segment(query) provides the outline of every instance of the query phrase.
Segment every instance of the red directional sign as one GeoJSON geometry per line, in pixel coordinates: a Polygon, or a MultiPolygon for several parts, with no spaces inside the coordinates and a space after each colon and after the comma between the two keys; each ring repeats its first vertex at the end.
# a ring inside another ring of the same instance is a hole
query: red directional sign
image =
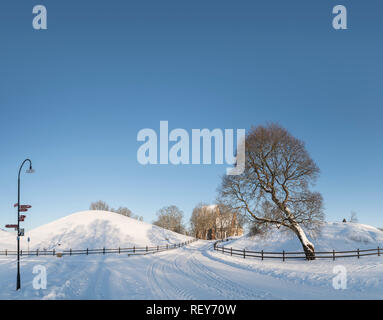
{"type": "MultiPolygon", "coordinates": [[[[29,209],[33,207],[30,205],[20,205],[20,208],[25,209],[29,209]]],[[[15,206],[13,207],[18,207],[18,203],[17,203],[13,205],[15,206]]]]}
{"type": "Polygon", "coordinates": [[[18,225],[16,224],[17,225],[13,224],[8,224],[4,226],[7,228],[18,228],[18,225]]]}
{"type": "Polygon", "coordinates": [[[25,208],[22,208],[18,210],[21,212],[26,212],[29,210],[25,208]]]}
{"type": "Polygon", "coordinates": [[[19,221],[24,221],[26,217],[25,215],[20,215],[19,221]]]}

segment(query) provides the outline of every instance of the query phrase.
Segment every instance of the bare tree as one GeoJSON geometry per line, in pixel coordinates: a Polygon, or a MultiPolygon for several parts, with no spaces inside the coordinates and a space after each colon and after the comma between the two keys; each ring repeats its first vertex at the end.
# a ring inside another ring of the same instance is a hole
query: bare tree
{"type": "Polygon", "coordinates": [[[161,227],[178,233],[183,234],[185,233],[185,227],[183,221],[183,213],[177,206],[173,205],[165,207],[164,207],[157,211],[157,220],[153,222],[153,224],[161,227]]]}
{"type": "Polygon", "coordinates": [[[199,203],[193,210],[192,215],[190,219],[191,232],[196,238],[203,239],[208,239],[209,232],[215,232],[215,222],[216,216],[211,213],[213,212],[210,208],[210,206],[204,203],[199,203]]]}
{"type": "Polygon", "coordinates": [[[117,209],[111,209],[111,211],[122,215],[128,217],[132,217],[134,216],[131,210],[126,207],[120,207],[117,209]]]}
{"type": "Polygon", "coordinates": [[[106,202],[99,200],[101,201],[92,202],[90,206],[90,210],[101,211],[107,211],[117,213],[122,215],[128,217],[139,220],[139,221],[143,221],[143,217],[133,214],[133,213],[129,208],[125,207],[120,207],[117,209],[111,208],[106,202]]]}
{"type": "Polygon", "coordinates": [[[219,196],[224,203],[244,212],[260,225],[272,225],[287,228],[296,234],[301,243],[307,259],[311,260],[315,259],[315,251],[314,246],[308,239],[302,227],[312,232],[318,231],[324,218],[322,197],[320,193],[310,191],[309,187],[316,179],[319,173],[319,169],[307,152],[303,142],[294,137],[285,129],[275,124],[265,126],[253,127],[247,135],[245,143],[245,170],[243,174],[239,175],[224,176],[219,191],[219,196]]]}
{"type": "Polygon", "coordinates": [[[120,207],[117,209],[111,208],[110,211],[116,213],[120,214],[124,216],[128,217],[141,221],[143,221],[143,217],[141,216],[139,216],[133,213],[129,208],[125,207],[120,207]]]}
{"type": "Polygon", "coordinates": [[[216,215],[215,222],[216,234],[218,234],[216,238],[221,238],[221,239],[229,237],[235,235],[242,234],[244,225],[246,220],[244,215],[236,211],[231,207],[224,204],[218,201],[218,203],[216,206],[216,215]]]}
{"type": "Polygon", "coordinates": [[[351,211],[350,218],[350,220],[349,221],[353,223],[358,223],[357,213],[355,211],[351,211]]]}
{"type": "Polygon", "coordinates": [[[90,210],[105,211],[110,211],[110,208],[108,204],[103,201],[99,200],[101,201],[92,202],[90,205],[90,210]]]}

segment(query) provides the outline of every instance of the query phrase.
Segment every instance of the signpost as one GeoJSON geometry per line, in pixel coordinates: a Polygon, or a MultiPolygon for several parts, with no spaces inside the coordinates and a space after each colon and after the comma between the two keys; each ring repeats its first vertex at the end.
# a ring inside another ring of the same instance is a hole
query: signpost
{"type": "Polygon", "coordinates": [[[19,169],[18,176],[18,197],[17,201],[19,201],[14,205],[15,209],[17,206],[17,279],[16,290],[20,289],[21,285],[20,274],[20,236],[24,236],[24,229],[20,227],[20,222],[24,221],[25,217],[24,215],[22,219],[20,219],[20,212],[26,212],[32,207],[29,205],[20,205],[20,185],[21,185],[20,181],[21,171],[24,165],[28,162],[29,164],[29,169],[25,172],[28,173],[34,173],[34,171],[32,167],[32,163],[30,159],[25,159],[27,160],[24,160],[19,169]]]}

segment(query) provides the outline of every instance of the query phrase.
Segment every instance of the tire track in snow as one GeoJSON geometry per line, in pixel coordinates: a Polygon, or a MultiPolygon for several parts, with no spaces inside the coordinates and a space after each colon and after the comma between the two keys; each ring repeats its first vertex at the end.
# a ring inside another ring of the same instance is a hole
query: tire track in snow
{"type": "MultiPolygon", "coordinates": [[[[231,299],[236,299],[240,298],[251,299],[272,299],[273,297],[270,293],[263,291],[255,289],[245,287],[229,279],[218,272],[217,271],[213,271],[210,265],[217,266],[220,264],[227,268],[234,269],[234,273],[236,268],[226,264],[223,262],[217,263],[217,262],[207,258],[204,253],[207,251],[212,250],[211,244],[206,244],[194,251],[196,252],[190,258],[191,270],[198,271],[196,273],[204,277],[204,282],[211,283],[215,283],[215,289],[221,288],[220,292],[224,292],[226,296],[228,292],[231,299]]],[[[242,270],[237,270],[242,272],[242,270]]]]}
{"type": "Polygon", "coordinates": [[[174,299],[191,300],[196,298],[184,289],[177,287],[173,279],[169,278],[168,274],[173,274],[173,278],[175,276],[174,269],[170,263],[166,259],[158,258],[150,263],[147,269],[147,276],[148,282],[155,297],[159,299],[174,299]]]}
{"type": "MultiPolygon", "coordinates": [[[[240,299],[269,299],[273,296],[266,292],[244,287],[212,270],[206,263],[218,264],[211,260],[207,260],[202,253],[205,250],[210,250],[210,245],[205,245],[200,243],[199,245],[188,246],[181,249],[174,253],[168,254],[157,261],[153,261],[148,268],[148,275],[147,277],[155,296],[162,298],[185,299],[194,299],[195,297],[189,292],[198,292],[199,295],[205,295],[209,298],[240,299]],[[181,279],[182,290],[177,284],[176,278],[181,279]],[[173,275],[169,278],[168,274],[173,275]]],[[[229,266],[225,265],[225,267],[234,268],[229,266]]]]}
{"type": "Polygon", "coordinates": [[[203,274],[208,281],[215,283],[216,286],[222,288],[222,290],[230,293],[230,298],[237,299],[273,299],[273,296],[269,293],[259,290],[250,289],[246,288],[231,280],[225,277],[221,276],[217,273],[213,271],[199,260],[194,257],[190,261],[195,269],[200,271],[200,274],[203,274]]]}

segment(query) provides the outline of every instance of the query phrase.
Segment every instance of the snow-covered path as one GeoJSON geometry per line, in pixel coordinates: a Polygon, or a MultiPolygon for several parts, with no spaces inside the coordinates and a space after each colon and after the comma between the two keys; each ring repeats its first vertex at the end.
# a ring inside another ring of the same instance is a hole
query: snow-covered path
{"type": "Polygon", "coordinates": [[[383,299],[383,258],[374,257],[357,260],[327,261],[299,262],[263,261],[224,256],[212,250],[213,242],[199,241],[185,247],[153,255],[141,256],[130,256],[124,255],[66,256],[60,259],[52,257],[31,257],[22,259],[22,291],[15,292],[16,263],[14,258],[0,258],[0,299],[7,299],[364,299],[368,298],[383,299]],[[344,265],[349,272],[348,278],[349,290],[336,290],[332,287],[333,265],[344,265]],[[33,279],[36,275],[31,272],[36,265],[46,266],[48,283],[46,290],[34,290],[32,284],[33,279]]]}

